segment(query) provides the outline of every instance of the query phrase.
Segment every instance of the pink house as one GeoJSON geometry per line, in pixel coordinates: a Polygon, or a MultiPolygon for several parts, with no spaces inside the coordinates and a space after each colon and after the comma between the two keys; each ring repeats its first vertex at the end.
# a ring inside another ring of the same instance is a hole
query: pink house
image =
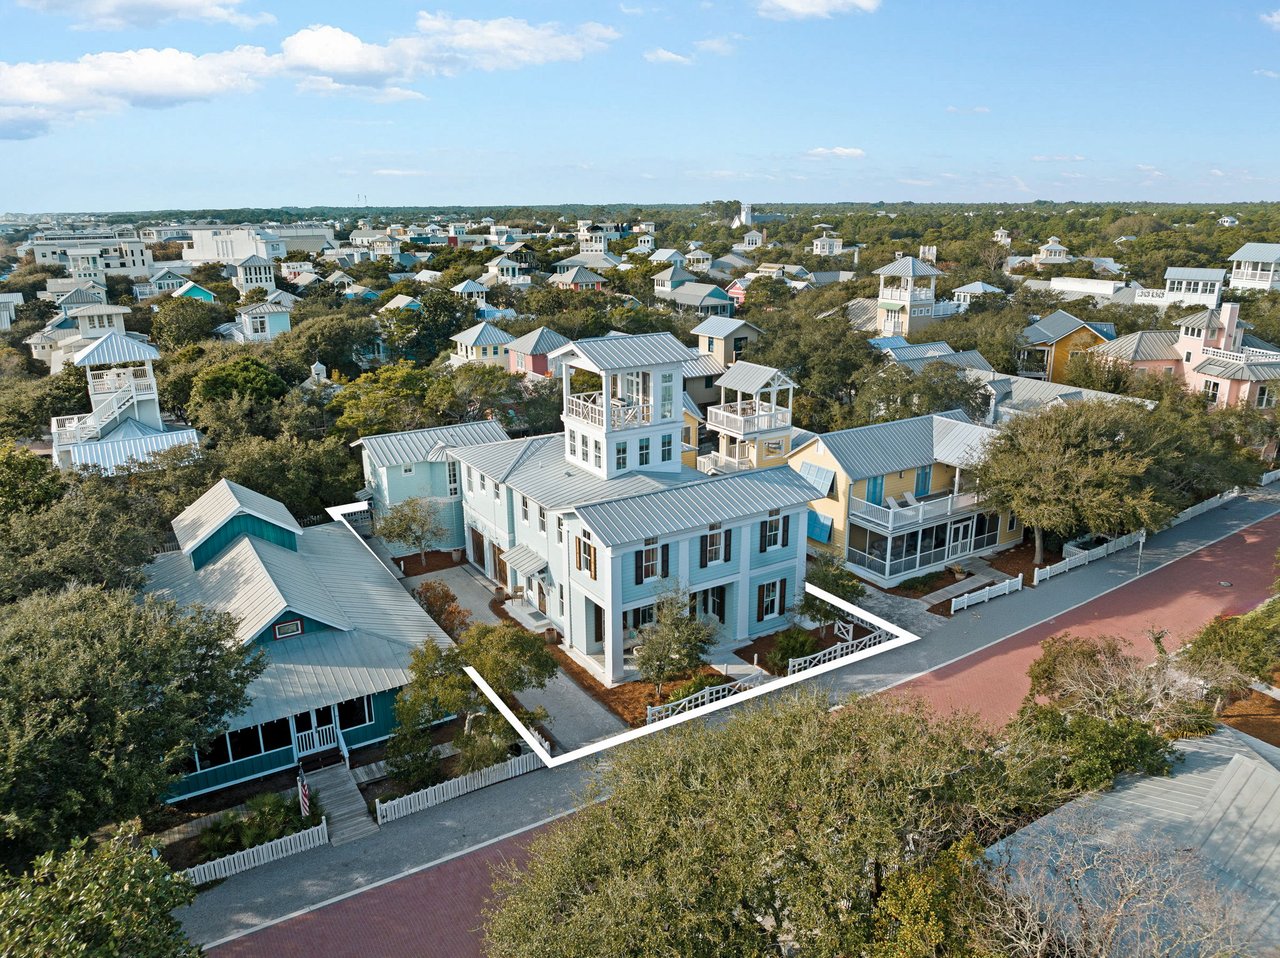
{"type": "Polygon", "coordinates": [[[1188,388],[1203,393],[1213,404],[1226,405],[1243,402],[1262,408],[1273,408],[1276,404],[1280,374],[1280,348],[1245,333],[1248,325],[1239,321],[1239,304],[1227,303],[1216,309],[1207,309],[1181,319],[1177,329],[1144,331],[1122,336],[1092,348],[1091,353],[1130,364],[1138,373],[1173,375],[1185,382],[1188,388]]]}
{"type": "Polygon", "coordinates": [[[508,371],[512,373],[529,374],[547,377],[555,376],[556,366],[548,361],[548,354],[570,342],[566,337],[546,327],[540,327],[507,344],[508,371]]]}

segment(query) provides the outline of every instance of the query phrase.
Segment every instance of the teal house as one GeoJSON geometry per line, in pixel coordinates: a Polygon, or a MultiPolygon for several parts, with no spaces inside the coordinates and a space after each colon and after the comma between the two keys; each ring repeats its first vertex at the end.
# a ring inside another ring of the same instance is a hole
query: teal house
{"type": "Polygon", "coordinates": [[[203,287],[191,281],[187,281],[186,283],[174,290],[170,295],[175,298],[190,298],[199,300],[205,302],[212,303],[216,301],[216,297],[214,293],[203,287]]]}
{"type": "MultiPolygon", "coordinates": [[[[435,546],[439,549],[463,548],[465,530],[458,462],[448,457],[446,452],[449,448],[505,442],[510,438],[497,422],[489,420],[361,437],[351,444],[361,452],[366,487],[356,496],[369,502],[375,518],[385,515],[389,508],[408,499],[421,498],[433,501],[438,507],[440,520],[447,530],[446,538],[435,546]]],[[[392,546],[397,555],[417,551],[407,546],[399,551],[392,546]]]]}
{"type": "Polygon", "coordinates": [[[200,605],[235,617],[239,642],[262,649],[268,665],[249,688],[250,704],[243,712],[226,718],[227,731],[204,750],[191,755],[186,774],[170,795],[170,800],[186,798],[291,768],[308,757],[320,758],[385,740],[393,730],[395,693],[407,681],[410,651],[428,641],[447,646],[449,640],[348,524],[339,520],[303,529],[280,502],[223,479],[179,515],[171,524],[181,550],[157,556],[149,569],[145,592],[186,605],[200,605]]]}

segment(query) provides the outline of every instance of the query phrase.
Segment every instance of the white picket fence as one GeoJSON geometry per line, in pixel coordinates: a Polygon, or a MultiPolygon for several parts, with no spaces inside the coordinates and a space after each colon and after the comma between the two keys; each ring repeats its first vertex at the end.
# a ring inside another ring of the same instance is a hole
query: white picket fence
{"type": "Polygon", "coordinates": [[[655,706],[647,706],[646,717],[646,725],[660,720],[705,706],[740,693],[761,684],[769,679],[767,673],[759,671],[736,681],[708,687],[681,699],[655,706]]]}
{"type": "Polygon", "coordinates": [[[542,760],[532,751],[506,761],[466,775],[455,778],[404,796],[386,801],[376,800],[376,818],[380,826],[407,815],[422,811],[463,795],[535,770],[544,766],[542,760]]]}
{"type": "Polygon", "coordinates": [[[1110,540],[1095,548],[1076,552],[1058,563],[1034,570],[1033,584],[1038,585],[1054,576],[1088,564],[1106,556],[1134,545],[1143,537],[1142,530],[1110,540]]]}
{"type": "Polygon", "coordinates": [[[1280,479],[1280,469],[1275,469],[1263,474],[1259,483],[1259,485],[1267,485],[1280,479]]]}
{"type": "MultiPolygon", "coordinates": [[[[850,638],[829,648],[810,655],[789,660],[787,674],[792,675],[845,657],[879,645],[897,637],[886,630],[876,630],[865,636],[850,638]]],[[[845,635],[851,635],[847,623],[837,623],[837,634],[840,634],[840,627],[845,626],[845,635]]]]}
{"type": "Polygon", "coordinates": [[[995,597],[1006,595],[1021,590],[1023,586],[1023,574],[1019,573],[1017,577],[993,584],[979,590],[953,597],[951,601],[951,612],[953,616],[957,611],[965,609],[973,605],[984,603],[995,597]]]}
{"type": "Polygon", "coordinates": [[[319,825],[184,870],[182,874],[197,886],[213,881],[226,878],[244,871],[329,843],[327,817],[323,817],[319,825]]]}
{"type": "Polygon", "coordinates": [[[1196,504],[1181,512],[1169,523],[1169,527],[1175,526],[1179,524],[1213,509],[1235,498],[1240,494],[1241,490],[1237,487],[1196,504]]]}

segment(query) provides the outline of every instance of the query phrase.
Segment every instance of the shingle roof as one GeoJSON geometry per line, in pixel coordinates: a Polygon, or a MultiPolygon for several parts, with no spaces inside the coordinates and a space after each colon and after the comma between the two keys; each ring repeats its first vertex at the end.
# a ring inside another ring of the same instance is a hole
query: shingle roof
{"type": "Polygon", "coordinates": [[[744,320],[723,316],[713,316],[707,318],[698,324],[691,330],[691,334],[697,336],[724,339],[732,335],[738,330],[745,326],[760,332],[760,328],[744,320]]]}
{"type": "Polygon", "coordinates": [[[451,337],[451,340],[465,346],[483,346],[509,344],[512,339],[511,335],[495,325],[485,322],[481,322],[451,337]]]}
{"type": "Polygon", "coordinates": [[[576,509],[579,520],[606,544],[617,545],[705,526],[714,522],[725,522],[775,509],[789,508],[808,503],[815,493],[811,484],[794,470],[781,466],[716,477],[709,477],[676,488],[581,506],[576,509]]]}
{"type": "Polygon", "coordinates": [[[1268,243],[1250,242],[1245,244],[1228,258],[1232,261],[1246,261],[1275,263],[1280,261],[1280,243],[1268,243]]]}
{"type": "Polygon", "coordinates": [[[1179,333],[1177,329],[1135,332],[1095,346],[1089,351],[1102,355],[1131,362],[1139,361],[1175,361],[1181,358],[1177,348],[1179,333]]]}
{"type": "Polygon", "coordinates": [[[744,393],[754,394],[776,383],[779,388],[795,388],[795,383],[783,373],[774,368],[745,361],[737,361],[717,381],[715,385],[744,393]]]}
{"type": "Polygon", "coordinates": [[[684,363],[690,359],[688,349],[671,333],[662,332],[637,335],[607,336],[577,340],[555,351],[551,357],[575,355],[595,366],[596,370],[621,370],[676,363],[684,363]]]}
{"type": "Polygon", "coordinates": [[[1223,269],[1177,267],[1168,267],[1164,274],[1164,280],[1179,280],[1202,281],[1223,282],[1227,271],[1223,269]]]}
{"type": "Polygon", "coordinates": [[[442,461],[444,449],[449,447],[504,442],[510,439],[500,425],[491,419],[483,421],[360,437],[350,444],[364,450],[373,465],[382,468],[404,464],[442,461]]]}
{"type": "Polygon", "coordinates": [[[508,343],[508,352],[530,355],[544,355],[571,342],[568,338],[547,327],[542,326],[508,343]]]}
{"type": "Polygon", "coordinates": [[[962,411],[952,411],[822,434],[817,437],[851,481],[941,462],[968,467],[978,456],[995,430],[971,423],[962,411]]]}
{"type": "Polygon", "coordinates": [[[874,275],[905,278],[909,277],[920,278],[934,277],[944,275],[943,271],[929,263],[912,256],[904,256],[874,271],[874,275]]]}
{"type": "Polygon", "coordinates": [[[302,529],[285,506],[278,501],[224,478],[219,481],[179,514],[172,522],[174,533],[183,551],[188,553],[211,535],[235,514],[243,513],[256,516],[266,521],[301,535],[302,529]]]}
{"type": "Polygon", "coordinates": [[[128,336],[113,331],[97,339],[76,353],[73,361],[75,365],[81,367],[109,365],[131,362],[154,361],[160,359],[160,353],[155,347],[128,336]]]}

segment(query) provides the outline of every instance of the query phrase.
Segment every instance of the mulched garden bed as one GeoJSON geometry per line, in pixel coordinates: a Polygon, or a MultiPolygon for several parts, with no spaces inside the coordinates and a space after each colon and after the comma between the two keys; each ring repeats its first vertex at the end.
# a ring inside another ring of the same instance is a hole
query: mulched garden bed
{"type": "MultiPolygon", "coordinates": [[[[606,688],[562,649],[558,644],[549,649],[565,673],[592,698],[608,709],[631,727],[645,726],[648,706],[662,704],[670,700],[670,692],[690,679],[691,675],[681,676],[664,685],[661,700],[656,694],[655,685],[641,681],[627,682],[613,688],[606,688]]],[[[723,675],[719,670],[705,664],[695,673],[701,675],[723,675]]]]}
{"type": "Polygon", "coordinates": [[[458,561],[453,560],[451,552],[427,552],[425,564],[416,553],[395,560],[407,577],[417,576],[465,564],[466,560],[465,555],[458,561]]]}
{"type": "MultiPolygon", "coordinates": [[[[1013,577],[1023,574],[1023,588],[1033,587],[1033,574],[1036,567],[1033,561],[1035,551],[1034,542],[1025,542],[1014,547],[986,556],[985,559],[992,567],[1013,577]]],[[[1045,562],[1041,565],[1050,565],[1061,561],[1063,557],[1060,551],[1055,551],[1046,546],[1044,553],[1045,562]]]]}
{"type": "MultiPolygon", "coordinates": [[[[1247,696],[1231,703],[1223,709],[1220,718],[1223,723],[1274,746],[1280,747],[1280,702],[1267,695],[1254,691],[1247,696]]],[[[1272,676],[1271,684],[1280,686],[1280,671],[1272,676]]]]}
{"type": "MultiPolygon", "coordinates": [[[[768,667],[767,657],[776,647],[778,639],[782,632],[777,632],[757,638],[747,645],[735,651],[735,655],[743,661],[774,674],[768,667]]],[[[815,628],[807,630],[814,638],[816,643],[814,652],[824,651],[838,644],[839,640],[833,625],[827,629],[815,628]]],[[[853,637],[861,637],[869,634],[869,630],[861,626],[853,625],[853,637]]]]}

